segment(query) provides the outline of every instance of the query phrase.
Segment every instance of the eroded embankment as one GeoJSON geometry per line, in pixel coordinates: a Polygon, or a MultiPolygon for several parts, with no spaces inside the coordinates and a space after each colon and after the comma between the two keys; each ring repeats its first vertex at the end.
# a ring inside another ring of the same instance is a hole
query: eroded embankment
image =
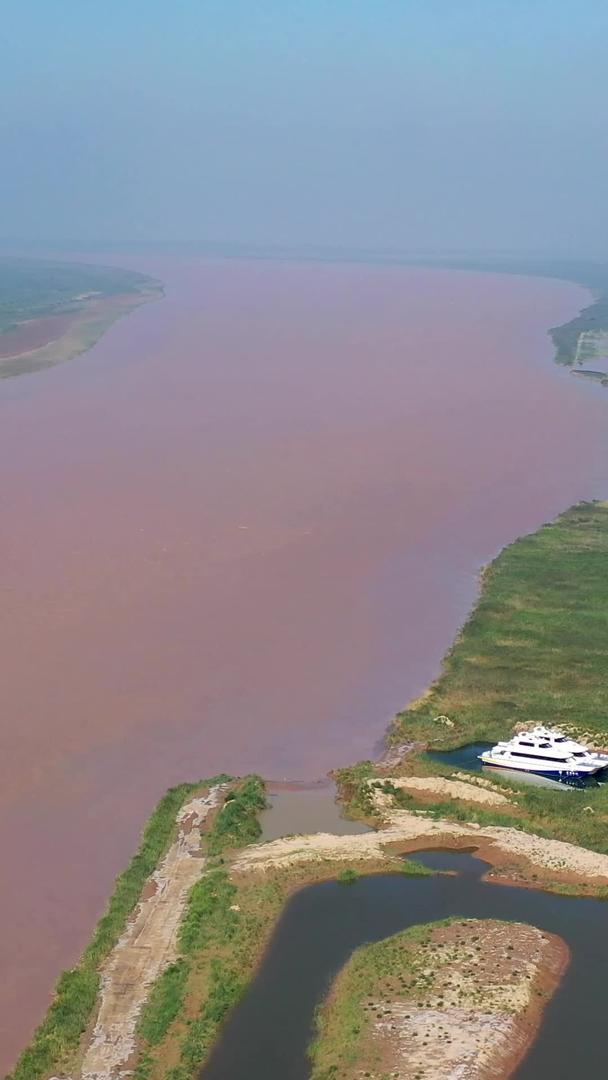
{"type": "Polygon", "coordinates": [[[568,960],[568,950],[563,940],[527,925],[489,920],[454,921],[410,929],[358,949],[337,978],[318,1018],[319,1035],[314,1047],[312,1080],[334,1076],[349,1080],[363,1076],[377,1079],[388,1076],[402,1080],[489,1080],[509,1076],[533,1039],[544,1006],[556,987],[568,960]]]}

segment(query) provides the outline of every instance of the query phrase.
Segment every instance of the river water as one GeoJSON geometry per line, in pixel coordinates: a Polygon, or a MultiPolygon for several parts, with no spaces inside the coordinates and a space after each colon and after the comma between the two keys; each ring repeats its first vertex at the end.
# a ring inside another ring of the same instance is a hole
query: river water
{"type": "Polygon", "coordinates": [[[58,368],[0,383],[0,561],[3,716],[0,761],[0,836],[4,866],[0,905],[0,1068],[11,1062],[41,1014],[59,969],[76,961],[155,801],[169,784],[219,771],[259,770],[275,779],[315,779],[331,767],[371,755],[394,711],[426,686],[476,594],[476,572],[501,546],[579,499],[607,493],[606,394],[554,367],[547,328],[571,318],[589,299],[585,289],[553,280],[415,268],[303,263],[145,259],[128,264],[164,279],[168,295],[115,325],[87,355],[58,368]]]}
{"type": "Polygon", "coordinates": [[[382,939],[413,925],[450,917],[501,919],[525,922],[562,937],[570,948],[571,962],[560,985],[545,1012],[537,1040],[514,1074],[513,1080],[565,1080],[574,1076],[594,1076],[603,1074],[606,972],[608,963],[608,904],[602,901],[558,896],[526,889],[483,883],[478,879],[488,865],[469,855],[434,852],[416,858],[437,869],[456,869],[457,877],[414,878],[398,875],[372,875],[347,886],[331,882],[310,886],[296,894],[288,903],[274,933],[260,970],[243,999],[230,1015],[222,1035],[200,1077],[205,1080],[307,1080],[310,1071],[306,1051],[312,1035],[314,1009],[326,993],[333,979],[357,946],[382,939]]]}

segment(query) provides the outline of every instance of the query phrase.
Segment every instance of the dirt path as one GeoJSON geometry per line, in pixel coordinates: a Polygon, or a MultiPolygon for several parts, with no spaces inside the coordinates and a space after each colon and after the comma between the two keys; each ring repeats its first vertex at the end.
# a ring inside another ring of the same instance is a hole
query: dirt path
{"type": "Polygon", "coordinates": [[[143,897],[119,942],[102,968],[100,1007],[89,1043],[85,1051],[80,1074],[83,1080],[112,1080],[129,1074],[130,1059],[135,1049],[135,1035],[137,1022],[150,987],[166,967],[177,958],[177,936],[189,891],[202,873],[205,863],[200,851],[200,827],[211,810],[219,803],[224,786],[215,786],[206,796],[193,798],[181,810],[177,818],[178,834],[159,867],[151,876],[143,892],[143,897]]]}

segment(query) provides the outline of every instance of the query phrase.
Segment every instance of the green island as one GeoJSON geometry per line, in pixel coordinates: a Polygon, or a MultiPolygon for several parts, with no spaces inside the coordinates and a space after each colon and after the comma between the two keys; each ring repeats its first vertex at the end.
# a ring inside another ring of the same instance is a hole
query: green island
{"type": "Polygon", "coordinates": [[[163,291],[161,283],[144,274],[108,266],[0,256],[0,379],[35,372],[73,358],[88,350],[117,319],[129,313],[141,304],[162,297],[163,291]]]}

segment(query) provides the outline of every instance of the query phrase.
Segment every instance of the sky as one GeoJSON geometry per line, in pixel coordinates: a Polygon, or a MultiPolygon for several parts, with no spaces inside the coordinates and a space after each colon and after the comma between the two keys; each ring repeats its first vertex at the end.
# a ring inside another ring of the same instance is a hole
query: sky
{"type": "Polygon", "coordinates": [[[167,249],[231,246],[385,250],[440,253],[530,252],[602,256],[608,236],[608,117],[606,79],[607,0],[164,0],[2,0],[0,23],[0,242],[72,248],[167,249]]]}

